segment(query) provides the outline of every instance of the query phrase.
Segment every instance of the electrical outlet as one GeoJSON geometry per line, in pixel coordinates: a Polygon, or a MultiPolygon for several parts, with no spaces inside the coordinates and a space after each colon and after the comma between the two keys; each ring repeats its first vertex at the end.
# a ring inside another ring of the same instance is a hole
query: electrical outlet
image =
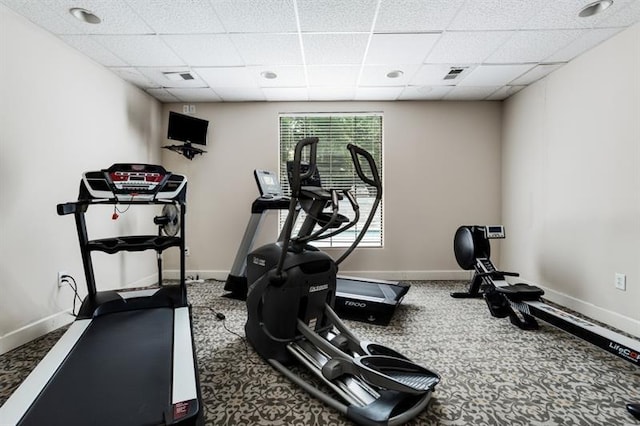
{"type": "Polygon", "coordinates": [[[190,256],[190,251],[189,247],[185,247],[184,252],[185,252],[185,256],[190,256]]]}
{"type": "Polygon", "coordinates": [[[622,291],[626,291],[626,275],[621,273],[615,273],[615,287],[620,290],[622,291]]]}
{"type": "Polygon", "coordinates": [[[63,276],[65,276],[69,274],[65,271],[58,271],[57,276],[57,284],[58,288],[62,287],[64,285],[63,276]]]}

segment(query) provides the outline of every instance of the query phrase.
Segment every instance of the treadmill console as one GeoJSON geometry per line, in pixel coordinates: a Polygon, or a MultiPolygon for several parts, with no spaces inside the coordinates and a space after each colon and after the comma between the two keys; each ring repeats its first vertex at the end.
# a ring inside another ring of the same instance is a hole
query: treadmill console
{"type": "Polygon", "coordinates": [[[484,227],[485,238],[490,239],[501,239],[505,238],[505,233],[504,226],[502,225],[490,225],[484,227]]]}
{"type": "Polygon", "coordinates": [[[274,172],[263,170],[254,170],[254,175],[261,197],[268,198],[283,197],[284,193],[280,184],[277,176],[274,172]]]}
{"type": "Polygon", "coordinates": [[[113,165],[109,168],[98,171],[85,172],[82,179],[84,188],[89,198],[102,199],[116,199],[120,201],[148,201],[156,199],[174,199],[182,190],[187,182],[185,176],[173,174],[165,170],[162,166],[145,164],[126,164],[121,163],[113,165]]]}

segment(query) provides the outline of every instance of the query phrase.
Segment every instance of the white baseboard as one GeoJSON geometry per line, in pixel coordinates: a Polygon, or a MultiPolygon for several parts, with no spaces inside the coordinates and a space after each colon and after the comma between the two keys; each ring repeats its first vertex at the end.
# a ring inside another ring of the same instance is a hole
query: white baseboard
{"type": "Polygon", "coordinates": [[[563,307],[565,307],[588,317],[630,334],[640,339],[640,321],[597,306],[593,304],[540,285],[521,278],[517,278],[517,282],[521,282],[539,287],[545,291],[544,298],[563,307]]]}
{"type": "MultiPolygon", "coordinates": [[[[41,319],[10,332],[0,337],[0,354],[3,354],[59,328],[74,321],[75,317],[71,313],[71,308],[41,319]]],[[[150,286],[157,283],[157,274],[152,274],[124,286],[121,288],[133,288],[150,286]]]]}
{"type": "MultiPolygon", "coordinates": [[[[229,271],[215,270],[187,270],[185,274],[188,277],[203,279],[211,279],[223,281],[226,281],[229,271]]],[[[163,277],[166,279],[179,279],[179,270],[163,270],[163,277]]]]}
{"type": "Polygon", "coordinates": [[[157,284],[158,282],[158,275],[155,273],[145,277],[144,277],[131,283],[126,285],[124,288],[130,288],[145,287],[157,284]]]}
{"type": "MultiPolygon", "coordinates": [[[[352,276],[375,279],[390,280],[469,280],[471,276],[471,272],[462,270],[421,271],[358,271],[340,270],[338,275],[352,276]]],[[[227,270],[186,270],[186,276],[197,277],[201,279],[212,279],[225,281],[229,273],[227,270]]],[[[179,270],[167,270],[163,272],[163,276],[168,279],[179,279],[179,270]]]]}
{"type": "Polygon", "coordinates": [[[0,338],[0,354],[3,354],[59,328],[74,321],[75,317],[71,313],[71,308],[55,314],[54,314],[22,327],[5,335],[0,338]]]}

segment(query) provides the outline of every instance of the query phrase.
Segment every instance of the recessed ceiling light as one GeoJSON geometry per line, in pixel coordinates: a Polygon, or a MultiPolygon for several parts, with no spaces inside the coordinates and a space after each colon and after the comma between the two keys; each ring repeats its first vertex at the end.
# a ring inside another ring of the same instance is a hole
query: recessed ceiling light
{"type": "Polygon", "coordinates": [[[277,74],[275,72],[271,71],[264,71],[260,74],[263,78],[268,79],[275,79],[277,78],[277,74]]]}
{"type": "Polygon", "coordinates": [[[386,77],[393,79],[401,77],[404,74],[403,71],[399,70],[393,70],[395,71],[391,71],[385,75],[388,76],[386,77]]]}
{"type": "Polygon", "coordinates": [[[597,14],[603,11],[609,7],[613,4],[613,0],[600,0],[586,6],[580,10],[579,15],[581,17],[589,17],[597,14]]]}
{"type": "Polygon", "coordinates": [[[99,24],[101,21],[101,19],[90,11],[82,8],[72,8],[68,10],[75,18],[83,22],[93,24],[99,24]]]}

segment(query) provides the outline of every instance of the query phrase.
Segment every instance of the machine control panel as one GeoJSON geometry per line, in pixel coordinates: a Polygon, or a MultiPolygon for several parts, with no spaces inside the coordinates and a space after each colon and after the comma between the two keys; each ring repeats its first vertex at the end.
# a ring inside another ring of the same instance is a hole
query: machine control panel
{"type": "Polygon", "coordinates": [[[488,239],[498,239],[505,238],[505,233],[504,226],[502,225],[487,225],[489,226],[485,226],[485,237],[488,239]]]}
{"type": "Polygon", "coordinates": [[[136,191],[152,192],[164,178],[164,175],[156,172],[132,171],[117,171],[109,173],[109,177],[114,186],[119,190],[136,191]]]}
{"type": "Polygon", "coordinates": [[[83,183],[90,198],[115,199],[122,201],[164,199],[174,199],[186,185],[186,178],[181,175],[173,174],[167,171],[163,167],[158,165],[121,163],[112,165],[110,168],[99,171],[86,172],[83,176],[83,183]]]}
{"type": "Polygon", "coordinates": [[[264,170],[254,170],[254,176],[256,180],[261,197],[266,198],[272,198],[283,197],[284,195],[282,188],[277,177],[276,173],[270,171],[264,170]]]}

